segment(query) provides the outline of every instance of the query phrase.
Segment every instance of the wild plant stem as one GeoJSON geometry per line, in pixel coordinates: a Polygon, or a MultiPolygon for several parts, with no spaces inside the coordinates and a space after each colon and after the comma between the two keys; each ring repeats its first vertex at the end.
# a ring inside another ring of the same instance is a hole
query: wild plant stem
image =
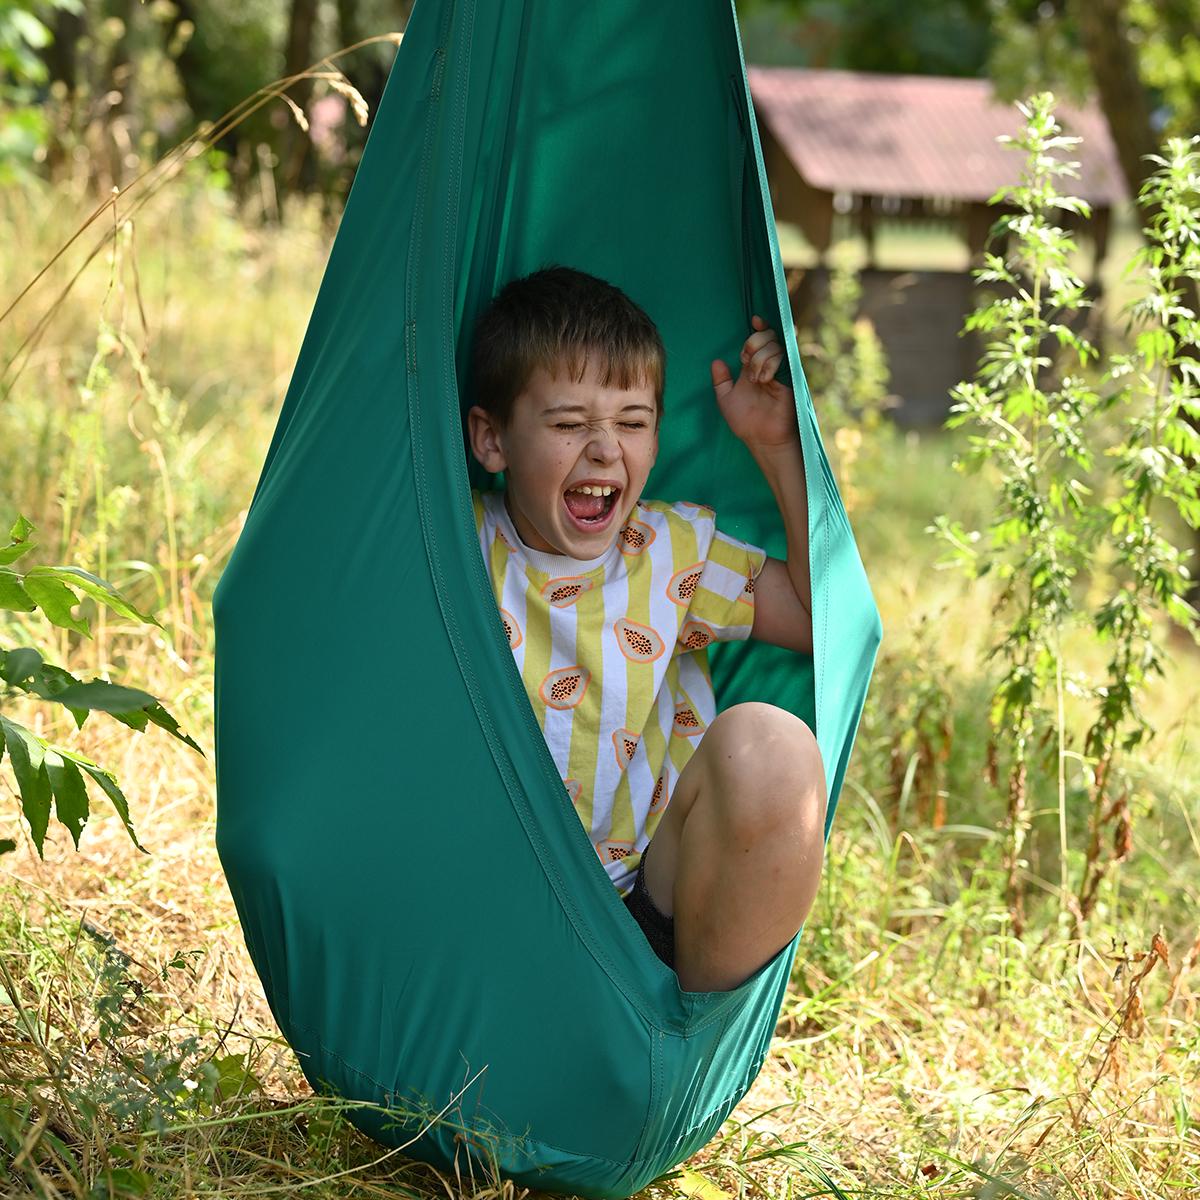
{"type": "Polygon", "coordinates": [[[1066,813],[1065,730],[1065,712],[1063,666],[1061,648],[1061,631],[1056,624],[1055,633],[1055,652],[1058,750],[1058,814],[1060,849],[1060,911],[1065,915],[1068,911],[1068,898],[1070,891],[1068,860],[1068,839],[1066,813]]]}

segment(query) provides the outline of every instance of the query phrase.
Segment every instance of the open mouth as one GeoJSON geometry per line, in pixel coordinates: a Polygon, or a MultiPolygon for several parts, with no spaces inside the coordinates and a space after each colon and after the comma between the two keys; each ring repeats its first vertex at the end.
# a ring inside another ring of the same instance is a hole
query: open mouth
{"type": "Polygon", "coordinates": [[[605,528],[615,512],[620,494],[620,489],[589,488],[585,490],[571,489],[564,493],[564,505],[571,520],[579,529],[591,532],[605,528]]]}

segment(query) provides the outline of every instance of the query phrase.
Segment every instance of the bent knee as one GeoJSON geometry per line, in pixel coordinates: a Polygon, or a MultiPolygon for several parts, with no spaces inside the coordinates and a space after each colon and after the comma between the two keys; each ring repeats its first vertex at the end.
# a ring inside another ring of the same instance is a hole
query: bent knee
{"type": "Polygon", "coordinates": [[[750,774],[775,773],[793,778],[811,772],[812,768],[820,765],[820,754],[815,736],[805,721],[778,706],[761,702],[744,702],[735,705],[719,714],[706,731],[702,742],[718,770],[729,769],[742,778],[750,774]]]}
{"type": "Polygon", "coordinates": [[[705,733],[703,745],[716,735],[708,751],[715,782],[714,797],[723,810],[723,819],[742,836],[754,838],[783,835],[823,838],[826,803],[825,772],[815,735],[805,721],[778,706],[759,702],[744,702],[722,712],[705,733]]]}

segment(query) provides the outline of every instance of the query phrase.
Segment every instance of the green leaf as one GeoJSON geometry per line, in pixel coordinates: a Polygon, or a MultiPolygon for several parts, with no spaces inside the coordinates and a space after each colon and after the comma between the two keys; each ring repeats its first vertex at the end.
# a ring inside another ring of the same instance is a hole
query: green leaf
{"type": "Polygon", "coordinates": [[[144,732],[149,724],[149,719],[145,709],[135,709],[127,711],[109,714],[116,720],[126,726],[138,732],[144,732]]]}
{"type": "Polygon", "coordinates": [[[1196,610],[1184,597],[1174,594],[1170,594],[1166,597],[1165,605],[1168,615],[1176,622],[1186,628],[1192,627],[1200,616],[1196,610]]]}
{"type": "Polygon", "coordinates": [[[40,568],[33,568],[24,576],[24,587],[26,592],[54,625],[75,631],[85,636],[90,636],[90,628],[86,620],[74,617],[71,610],[80,600],[71,589],[59,579],[39,573],[40,568]]]}
{"type": "MultiPolygon", "coordinates": [[[[142,733],[151,722],[203,755],[201,747],[183,731],[177,721],[154,696],[144,691],[99,680],[82,683],[61,670],[70,683],[55,689],[52,694],[38,693],[70,708],[72,712],[103,711],[127,726],[142,733]]],[[[54,671],[60,671],[57,667],[48,669],[54,671]]]]}
{"type": "Polygon", "coordinates": [[[10,537],[14,543],[23,542],[27,541],[29,536],[36,527],[21,514],[10,530],[10,537]]]}
{"type": "Polygon", "coordinates": [[[93,1184],[88,1200],[129,1200],[149,1195],[153,1184],[152,1178],[147,1172],[130,1167],[116,1167],[106,1166],[93,1184]]]}
{"type": "Polygon", "coordinates": [[[1173,347],[1173,340],[1167,332],[1159,328],[1145,331],[1136,336],[1136,346],[1139,354],[1143,356],[1149,364],[1154,365],[1169,356],[1173,347]]]}
{"type": "MultiPolygon", "coordinates": [[[[42,699],[52,701],[63,691],[69,687],[77,685],[81,682],[68,671],[55,665],[43,662],[38,675],[30,685],[31,690],[42,699]]],[[[88,717],[90,711],[85,708],[68,708],[78,728],[82,728],[88,717]]]]}
{"type": "Polygon", "coordinates": [[[0,547],[0,565],[7,565],[13,563],[34,548],[35,543],[18,543],[4,547],[0,547]]]}
{"type": "Polygon", "coordinates": [[[0,840],[0,855],[14,852],[16,848],[16,842],[10,839],[5,838],[0,840]]]}
{"type": "Polygon", "coordinates": [[[213,1064],[217,1071],[216,1090],[217,1099],[224,1101],[238,1096],[263,1091],[263,1084],[246,1063],[246,1054],[240,1053],[226,1056],[213,1060],[213,1064]]]}
{"type": "Polygon", "coordinates": [[[97,710],[112,714],[119,714],[137,710],[143,710],[158,702],[155,697],[143,691],[99,680],[86,683],[77,682],[58,691],[53,696],[54,700],[70,708],[97,710]]]}
{"type": "Polygon", "coordinates": [[[35,611],[36,606],[23,587],[21,576],[15,572],[4,567],[0,567],[0,608],[11,611],[28,612],[35,611]]]}
{"type": "Polygon", "coordinates": [[[21,647],[10,651],[0,652],[0,678],[13,686],[21,686],[37,675],[42,665],[41,655],[35,650],[21,647]]]}
{"type": "Polygon", "coordinates": [[[109,798],[122,820],[131,839],[136,847],[144,853],[148,853],[137,839],[129,814],[128,803],[114,775],[110,772],[83,758],[72,754],[63,754],[78,764],[94,779],[109,798]]]}
{"type": "Polygon", "coordinates": [[[10,531],[11,545],[0,548],[0,565],[7,565],[17,560],[37,544],[27,540],[30,534],[35,527],[21,515],[10,531]]]}
{"type": "Polygon", "coordinates": [[[31,569],[25,576],[27,587],[30,577],[44,577],[58,579],[85,593],[93,599],[128,619],[145,624],[160,625],[153,617],[143,613],[122,596],[112,585],[92,574],[77,567],[64,567],[38,566],[31,569]]]}
{"type": "Polygon", "coordinates": [[[145,713],[151,722],[186,744],[204,756],[202,748],[189,736],[182,729],[174,717],[157,702],[155,704],[145,709],[145,713]]]}
{"type": "Polygon", "coordinates": [[[10,30],[29,46],[35,49],[43,49],[54,39],[49,29],[31,13],[20,8],[15,8],[7,14],[10,30]]]}
{"type": "Polygon", "coordinates": [[[3,737],[22,802],[22,809],[30,828],[39,856],[44,858],[43,845],[49,821],[51,797],[50,783],[43,764],[44,744],[25,728],[0,716],[0,733],[3,737]]]}
{"type": "Polygon", "coordinates": [[[178,722],[153,695],[142,690],[95,679],[85,683],[64,669],[44,662],[36,651],[26,647],[10,651],[0,651],[0,678],[15,686],[19,686],[45,700],[61,704],[70,711],[78,728],[82,727],[91,711],[104,711],[127,726],[141,732],[153,723],[203,755],[201,747],[183,731],[178,722]]]}
{"type": "Polygon", "coordinates": [[[76,765],[52,748],[47,748],[44,757],[45,767],[55,802],[55,811],[58,819],[70,832],[76,849],[78,850],[80,834],[89,814],[89,804],[83,779],[76,765]]]}
{"type": "Polygon", "coordinates": [[[16,561],[35,547],[33,543],[27,543],[25,544],[17,544],[4,547],[0,547],[0,565],[8,565],[16,561]]]}

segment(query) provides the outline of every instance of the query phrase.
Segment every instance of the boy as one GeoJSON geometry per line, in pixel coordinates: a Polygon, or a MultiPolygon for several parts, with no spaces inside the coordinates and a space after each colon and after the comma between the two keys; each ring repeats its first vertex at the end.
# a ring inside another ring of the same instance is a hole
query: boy
{"type": "Polygon", "coordinates": [[[582,272],[555,266],[506,285],[479,320],[471,355],[477,405],[467,414],[471,450],[485,470],[505,473],[506,491],[473,495],[481,545],[508,638],[553,758],[606,870],[654,949],[689,992],[735,988],[791,941],[814,901],[822,861],[826,784],[816,740],[804,721],[773,705],[743,702],[716,715],[705,649],[711,640],[753,638],[811,654],[812,636],[804,471],[792,391],[774,379],[784,349],[759,316],[743,347],[737,382],[722,361],[711,366],[717,404],[730,427],[747,445],[774,491],[788,534],[786,563],[717,531],[712,509],[640,498],[657,453],[665,370],[665,350],[651,318],[617,288],[582,272]]]}

